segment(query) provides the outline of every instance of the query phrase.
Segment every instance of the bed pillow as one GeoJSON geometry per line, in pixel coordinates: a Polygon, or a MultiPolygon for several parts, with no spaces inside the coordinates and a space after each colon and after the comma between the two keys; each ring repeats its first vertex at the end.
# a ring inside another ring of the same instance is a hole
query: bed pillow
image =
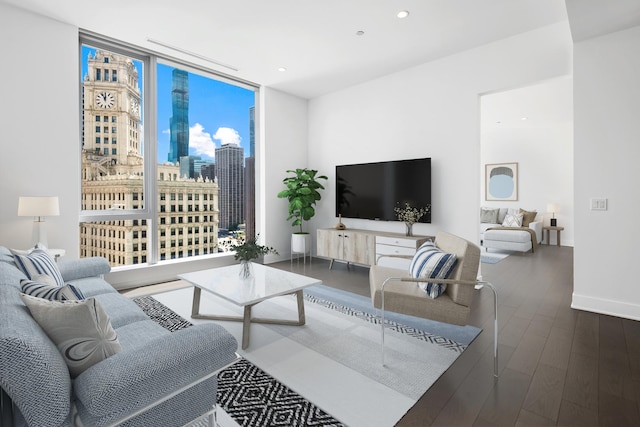
{"type": "MultiPolygon", "coordinates": [[[[419,278],[447,279],[455,268],[457,262],[457,258],[455,254],[447,253],[437,248],[433,242],[429,241],[421,245],[416,252],[412,260],[410,267],[410,273],[412,277],[419,278]]],[[[446,291],[446,284],[434,282],[418,282],[418,286],[422,288],[430,298],[436,298],[446,291]]]]}
{"type": "Polygon", "coordinates": [[[522,226],[525,227],[529,227],[530,223],[534,221],[537,214],[537,212],[535,211],[528,211],[521,209],[520,209],[519,213],[523,214],[522,226]]]}
{"type": "Polygon", "coordinates": [[[55,261],[45,249],[37,248],[27,254],[21,253],[19,251],[11,250],[16,266],[30,279],[37,282],[49,285],[61,286],[65,285],[64,281],[55,261]]]}
{"type": "Polygon", "coordinates": [[[95,364],[119,352],[121,347],[116,334],[105,311],[95,298],[89,298],[85,300],[52,301],[21,294],[22,299],[29,309],[33,317],[58,348],[67,364],[72,379],[76,377],[95,364]]]}
{"type": "Polygon", "coordinates": [[[498,217],[499,209],[493,209],[481,208],[481,218],[480,216],[481,223],[485,223],[496,224],[498,223],[498,217]]]}
{"type": "Polygon", "coordinates": [[[502,222],[502,226],[507,227],[522,227],[523,215],[524,214],[507,214],[503,223],[502,222]]]}
{"type": "Polygon", "coordinates": [[[23,293],[32,296],[52,301],[80,300],[84,299],[84,296],[80,290],[71,284],[67,284],[64,286],[49,285],[26,279],[22,279],[20,283],[23,293]]]}

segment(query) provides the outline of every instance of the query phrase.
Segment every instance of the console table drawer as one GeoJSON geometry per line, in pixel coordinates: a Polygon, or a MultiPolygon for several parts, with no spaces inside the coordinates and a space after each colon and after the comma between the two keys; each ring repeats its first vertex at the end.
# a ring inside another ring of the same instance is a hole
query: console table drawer
{"type": "Polygon", "coordinates": [[[415,244],[412,240],[413,246],[409,247],[376,243],[376,256],[385,255],[400,255],[413,256],[416,251],[415,244]]]}
{"type": "Polygon", "coordinates": [[[412,248],[415,252],[416,246],[416,238],[389,237],[391,236],[376,236],[376,243],[379,244],[412,248]]]}

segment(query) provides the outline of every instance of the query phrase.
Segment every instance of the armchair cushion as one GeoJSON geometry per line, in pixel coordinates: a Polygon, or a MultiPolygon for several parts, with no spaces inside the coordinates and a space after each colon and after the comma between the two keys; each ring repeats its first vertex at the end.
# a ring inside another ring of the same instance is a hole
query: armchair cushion
{"type": "MultiPolygon", "coordinates": [[[[447,279],[454,270],[457,262],[457,258],[454,254],[446,253],[436,247],[433,242],[428,241],[421,245],[418,249],[412,260],[409,271],[412,277],[419,278],[447,279]]],[[[430,298],[436,298],[443,294],[446,289],[446,284],[434,282],[419,282],[418,286],[424,290],[430,298]]]]}
{"type": "Polygon", "coordinates": [[[63,302],[46,300],[22,294],[22,298],[34,318],[58,348],[67,364],[72,378],[74,378],[93,365],[119,352],[121,348],[117,335],[112,326],[106,313],[99,303],[93,298],[81,301],[69,301],[63,302]]]}

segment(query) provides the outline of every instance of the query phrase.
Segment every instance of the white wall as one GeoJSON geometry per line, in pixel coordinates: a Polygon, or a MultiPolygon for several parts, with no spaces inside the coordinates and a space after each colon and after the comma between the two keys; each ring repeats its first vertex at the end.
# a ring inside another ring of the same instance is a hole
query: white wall
{"type": "MultiPolygon", "coordinates": [[[[543,224],[548,225],[552,214],[547,212],[547,205],[554,202],[559,208],[555,215],[558,225],[563,227],[561,242],[563,246],[573,246],[574,241],[573,208],[573,146],[572,91],[573,82],[571,78],[562,78],[522,88],[483,96],[481,102],[482,115],[480,188],[481,196],[481,206],[516,208],[538,211],[537,220],[544,220],[543,224]],[[518,162],[518,201],[485,201],[485,164],[518,162]],[[502,117],[499,124],[495,122],[495,117],[502,117]],[[524,114],[528,116],[526,121],[521,120],[524,114]]],[[[551,244],[556,244],[556,233],[550,233],[551,244]]]]}
{"type": "Polygon", "coordinates": [[[290,237],[294,229],[286,219],[288,215],[288,203],[286,199],[279,199],[275,196],[284,188],[282,181],[287,175],[286,170],[307,167],[308,157],[307,130],[308,101],[270,88],[262,88],[261,95],[261,111],[262,115],[261,132],[262,145],[259,149],[264,151],[260,161],[260,190],[264,201],[263,208],[259,214],[260,223],[265,225],[257,230],[261,233],[261,240],[278,251],[279,255],[269,255],[264,258],[266,263],[290,258],[290,237]]]}
{"type": "Polygon", "coordinates": [[[60,196],[60,216],[47,218],[49,247],[67,249],[67,255],[77,257],[79,244],[78,215],[80,207],[79,124],[79,108],[78,32],[76,28],[8,6],[0,3],[0,54],[3,60],[0,90],[2,97],[2,110],[0,126],[2,130],[0,165],[0,244],[15,248],[27,248],[31,245],[32,223],[31,218],[17,217],[18,196],[60,196]]]}
{"type": "Polygon", "coordinates": [[[638,216],[640,209],[640,194],[637,189],[640,178],[640,143],[640,26],[630,29],[576,43],[574,47],[574,61],[575,211],[574,291],[572,307],[640,320],[640,289],[631,267],[637,262],[638,243],[640,239],[638,216]],[[608,211],[590,211],[589,202],[592,197],[608,198],[608,211]]]}
{"type": "MultiPolygon", "coordinates": [[[[476,242],[479,229],[480,147],[479,94],[520,86],[571,73],[571,40],[567,23],[560,23],[416,67],[338,92],[311,100],[309,110],[309,165],[330,176],[328,189],[314,223],[314,227],[331,227],[335,225],[335,165],[340,164],[421,157],[432,157],[432,224],[417,224],[414,229],[415,234],[434,234],[439,230],[446,230],[476,242]]],[[[403,223],[342,219],[348,227],[403,232],[403,223]]]]}

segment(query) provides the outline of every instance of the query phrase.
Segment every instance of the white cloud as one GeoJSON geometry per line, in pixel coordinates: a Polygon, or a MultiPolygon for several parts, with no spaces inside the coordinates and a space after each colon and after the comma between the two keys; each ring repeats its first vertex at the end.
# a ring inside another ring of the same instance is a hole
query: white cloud
{"type": "Polygon", "coordinates": [[[161,133],[164,134],[170,134],[170,129],[164,129],[166,130],[162,130],[161,133]]]}
{"type": "Polygon", "coordinates": [[[201,124],[197,123],[190,127],[189,136],[189,149],[194,151],[194,155],[204,155],[213,158],[215,157],[215,143],[209,133],[204,131],[204,128],[201,124]]]}
{"type": "Polygon", "coordinates": [[[220,127],[216,132],[213,137],[215,139],[220,141],[222,145],[230,144],[239,145],[241,141],[241,138],[238,132],[234,128],[220,127]]]}

